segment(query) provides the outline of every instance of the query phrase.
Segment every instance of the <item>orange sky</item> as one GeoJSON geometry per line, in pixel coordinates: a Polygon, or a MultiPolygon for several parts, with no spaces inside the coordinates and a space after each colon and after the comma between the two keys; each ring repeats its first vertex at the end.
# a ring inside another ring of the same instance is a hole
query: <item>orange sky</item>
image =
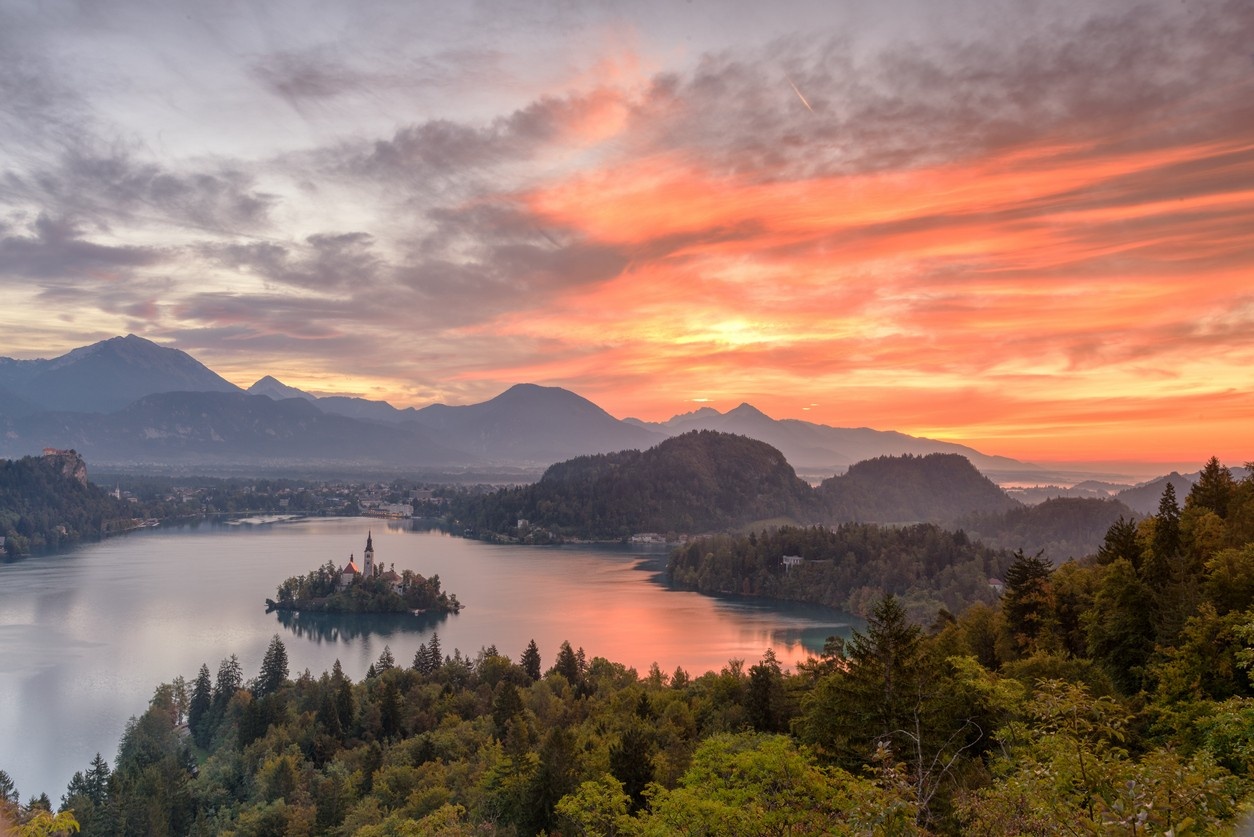
{"type": "Polygon", "coordinates": [[[1232,0],[1025,4],[976,2],[943,11],[919,0],[880,3],[731,5],[715,20],[701,10],[645,3],[615,11],[550,4],[452,12],[438,23],[398,8],[358,19],[336,3],[293,19],[242,20],[211,9],[183,17],[120,1],[110,21],[8,11],[0,53],[26,81],[9,91],[9,122],[0,135],[0,356],[43,357],[130,331],[187,351],[243,387],[267,373],[306,390],[386,399],[399,406],[483,401],[519,381],[568,387],[620,416],[659,420],[706,405],[725,411],[746,400],[774,417],[900,430],[1028,460],[1249,461],[1254,411],[1254,6],[1232,0]],[[135,42],[132,16],[163,37],[135,42]]]}

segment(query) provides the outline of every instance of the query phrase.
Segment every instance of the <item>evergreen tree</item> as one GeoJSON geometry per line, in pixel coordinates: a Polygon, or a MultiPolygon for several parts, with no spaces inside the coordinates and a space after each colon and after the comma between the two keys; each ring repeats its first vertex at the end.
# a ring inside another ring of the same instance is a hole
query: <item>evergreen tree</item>
{"type": "Polygon", "coordinates": [[[275,693],[287,680],[289,673],[288,658],[285,646],[279,636],[275,633],[263,658],[260,674],[255,684],[254,693],[259,698],[275,693]]]}
{"type": "Polygon", "coordinates": [[[581,671],[578,659],[569,641],[562,641],[554,666],[550,669],[550,673],[557,673],[565,677],[567,681],[573,685],[579,684],[581,671]]]}
{"type": "Polygon", "coordinates": [[[918,707],[924,671],[920,628],[908,621],[905,610],[895,596],[882,597],[869,614],[866,633],[855,631],[843,649],[843,666],[822,679],[807,701],[806,715],[801,722],[802,736],[847,768],[858,769],[870,759],[879,741],[895,741],[902,750],[908,745],[900,739],[899,731],[915,727],[913,715],[918,707]]]}
{"type": "Polygon", "coordinates": [[[243,682],[242,669],[236,655],[232,654],[229,658],[222,660],[216,678],[213,695],[215,708],[222,709],[242,686],[243,682]]]}
{"type": "Polygon", "coordinates": [[[20,795],[16,788],[15,783],[11,776],[5,770],[0,770],[0,807],[5,803],[16,805],[20,800],[20,795]]]}
{"type": "Polygon", "coordinates": [[[1153,650],[1153,591],[1138,576],[1131,563],[1125,559],[1118,559],[1106,568],[1094,598],[1093,606],[1084,617],[1088,638],[1089,652],[1093,659],[1101,663],[1124,694],[1133,694],[1140,690],[1146,673],[1146,665],[1153,650]]]}
{"type": "Polygon", "coordinates": [[[433,672],[442,667],[445,661],[437,631],[433,633],[428,645],[430,659],[431,671],[433,672]]]}
{"type": "Polygon", "coordinates": [[[1022,654],[1029,655],[1038,649],[1053,610],[1050,577],[1053,570],[1052,564],[1040,553],[1029,557],[1020,550],[1015,553],[1015,559],[1005,574],[1005,588],[1002,599],[1002,612],[1016,650],[1022,654]]]}
{"type": "Polygon", "coordinates": [[[611,774],[623,784],[623,789],[630,799],[633,812],[644,807],[644,791],[654,777],[653,760],[653,744],[645,732],[637,724],[632,724],[624,732],[618,741],[611,746],[609,752],[609,765],[611,774]]]}
{"type": "Polygon", "coordinates": [[[1186,507],[1196,507],[1212,511],[1222,519],[1227,518],[1230,504],[1236,489],[1236,483],[1229,469],[1221,464],[1217,458],[1212,456],[1201,471],[1198,482],[1194,484],[1186,500],[1186,507]]]}
{"type": "Polygon", "coordinates": [[[772,649],[767,649],[761,661],[750,668],[746,704],[750,722],[756,731],[767,732],[784,732],[787,727],[788,716],[784,706],[784,690],[782,669],[772,649]]]}
{"type": "Polygon", "coordinates": [[[542,664],[540,655],[538,648],[534,639],[532,639],[523,653],[520,659],[520,665],[530,680],[534,682],[540,679],[542,671],[542,664]]]}
{"type": "Polygon", "coordinates": [[[425,642],[420,644],[415,654],[413,662],[413,669],[420,674],[430,674],[434,669],[431,660],[430,652],[425,642]]]}
{"type": "Polygon", "coordinates": [[[1149,559],[1142,568],[1142,576],[1152,589],[1163,590],[1173,579],[1173,568],[1181,551],[1181,539],[1180,510],[1173,485],[1168,481],[1161,496],[1157,514],[1154,516],[1153,535],[1149,559]]]}
{"type": "Polygon", "coordinates": [[[374,670],[376,675],[395,667],[395,660],[390,648],[386,643],[378,659],[373,665],[374,670]]]}
{"type": "Polygon", "coordinates": [[[1135,569],[1140,566],[1142,555],[1135,521],[1120,516],[1118,520],[1110,526],[1097,553],[1098,563],[1109,564],[1119,559],[1127,560],[1135,569]]]}
{"type": "Polygon", "coordinates": [[[509,681],[503,681],[498,685],[492,706],[492,714],[494,729],[498,740],[503,740],[508,730],[508,723],[523,710],[524,706],[517,687],[509,681]]]}
{"type": "Polygon", "coordinates": [[[206,664],[202,664],[194,683],[188,711],[188,727],[194,739],[199,746],[204,747],[208,744],[207,716],[213,704],[213,694],[209,670],[206,664]]]}

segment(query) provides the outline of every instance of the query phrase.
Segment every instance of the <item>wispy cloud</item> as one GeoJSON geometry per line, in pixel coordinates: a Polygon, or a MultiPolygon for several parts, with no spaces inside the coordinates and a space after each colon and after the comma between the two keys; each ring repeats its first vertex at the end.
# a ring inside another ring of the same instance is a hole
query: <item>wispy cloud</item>
{"type": "MultiPolygon", "coordinates": [[[[1215,424],[1198,438],[1238,450],[1237,424],[1254,354],[1249,278],[1254,259],[1254,9],[1239,0],[1058,5],[1045,10],[976,3],[934,31],[906,25],[921,5],[861,30],[849,9],[808,26],[816,10],[797,4],[795,25],[757,32],[729,18],[722,43],[679,11],[668,22],[651,6],[616,13],[544,3],[458,11],[426,33],[411,12],[385,5],[362,15],[333,4],[299,23],[282,4],[248,18],[205,11],[155,18],[170,41],[129,63],[122,24],[7,9],[0,24],[0,142],[0,280],[30,300],[55,298],[71,321],[61,333],[42,321],[32,340],[78,345],[86,322],[115,325],[174,342],[246,384],[268,372],[301,384],[415,401],[484,398],[523,378],[573,387],[618,414],[662,418],[696,397],[729,407],[746,399],[778,415],[994,441],[1023,456],[1078,447],[1140,421],[1128,445],[1162,446],[1184,431],[1171,408],[1215,424]],[[90,83],[56,60],[72,46],[101,50],[111,80],[132,79],[136,90],[90,83]],[[200,51],[205,63],[154,81],[180,43],[200,51]]],[[[42,315],[18,309],[0,315],[0,328],[42,315]]],[[[15,343],[0,352],[34,354],[40,346],[15,343]]]]}

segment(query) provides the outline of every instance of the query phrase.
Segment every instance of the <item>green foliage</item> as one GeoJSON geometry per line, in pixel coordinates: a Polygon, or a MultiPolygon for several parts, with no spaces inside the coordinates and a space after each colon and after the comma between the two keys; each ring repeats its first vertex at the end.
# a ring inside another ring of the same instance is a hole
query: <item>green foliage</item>
{"type": "MultiPolygon", "coordinates": [[[[990,547],[1023,550],[1030,553],[1040,552],[1054,563],[1060,563],[1071,558],[1081,558],[1102,549],[1105,537],[1114,523],[1134,514],[1126,505],[1114,499],[1074,498],[1063,497],[1049,499],[1035,505],[1014,508],[998,514],[970,515],[957,521],[972,537],[980,540],[990,547]]],[[[1135,523],[1128,523],[1131,528],[1135,534],[1135,523]]]]}
{"type": "Polygon", "coordinates": [[[1013,558],[1008,552],[991,550],[968,539],[963,532],[949,533],[930,523],[894,528],[865,524],[843,524],[835,528],[787,526],[743,536],[722,535],[695,539],[671,552],[667,570],[675,584],[711,593],[730,593],[820,604],[864,615],[886,592],[903,598],[917,621],[930,621],[941,606],[958,613],[973,602],[993,603],[997,598],[988,581],[1003,574],[1013,558]],[[802,557],[800,565],[785,567],[783,556],[802,557]]]}
{"type": "Polygon", "coordinates": [[[1005,574],[1005,588],[1001,604],[1007,630],[1010,635],[1014,650],[1021,655],[1029,655],[1040,648],[1042,638],[1048,630],[1050,618],[1056,609],[1050,577],[1053,570],[1052,564],[1040,555],[1026,556],[1020,549],[1005,574]]]}
{"type": "Polygon", "coordinates": [[[993,514],[1019,508],[1019,504],[981,473],[964,457],[958,454],[933,453],[926,455],[883,456],[853,464],[845,474],[826,479],[816,492],[823,506],[826,519],[842,522],[855,521],[887,523],[952,522],[976,513],[993,514]]]}
{"type": "MultiPolygon", "coordinates": [[[[112,772],[100,756],[72,779],[62,802],[88,834],[287,834],[438,835],[885,834],[1224,833],[1254,791],[1254,613],[1249,586],[1252,478],[1233,483],[1224,517],[1197,500],[1186,503],[1166,590],[1151,586],[1158,515],[1136,527],[1116,521],[1103,556],[1058,567],[1024,556],[1003,565],[1008,595],[957,614],[941,613],[926,632],[905,600],[863,587],[868,627],[790,673],[769,652],[753,665],[734,659],[719,671],[666,675],[655,665],[646,676],[564,642],[544,676],[534,642],[516,663],[487,647],[474,657],[444,654],[435,635],[418,647],[413,668],[398,667],[389,646],[357,684],[336,664],[328,674],[291,679],[270,652],[250,692],[235,656],[223,660],[213,685],[203,665],[188,694],[180,678],[156,688],[149,710],[126,726],[112,772]],[[177,724],[186,707],[192,736],[177,724]],[[1179,623],[1164,631],[1168,610],[1179,623]]],[[[831,564],[879,563],[885,580],[902,544],[923,543],[915,557],[943,579],[969,543],[930,527],[850,527],[842,531],[794,529],[707,541],[682,559],[707,572],[718,565],[710,553],[752,578],[760,547],[805,558],[801,567],[772,571],[785,577],[830,560],[814,547],[832,547],[831,564]]],[[[0,770],[0,814],[20,828],[48,820],[40,797],[21,807],[11,780],[0,770]]]]}
{"type": "Polygon", "coordinates": [[[671,438],[644,452],[634,450],[580,457],[553,465],[534,485],[459,498],[449,513],[457,528],[539,542],[571,537],[618,541],[639,532],[677,533],[719,531],[774,517],[806,522],[817,518],[818,508],[813,492],[774,447],[745,437],[711,431],[696,431],[671,438]],[[529,526],[524,532],[517,529],[517,520],[527,519],[529,526]]]}
{"type": "Polygon", "coordinates": [[[749,835],[913,834],[914,811],[909,801],[867,779],[860,779],[840,769],[820,767],[811,755],[785,736],[752,734],[720,735],[704,740],[695,753],[691,765],[673,791],[654,786],[648,815],[642,818],[638,833],[646,835],[699,834],[738,837],[749,835]]]}
{"type": "MultiPolygon", "coordinates": [[[[263,658],[260,673],[254,685],[254,695],[259,698],[275,693],[288,678],[288,658],[286,648],[277,633],[272,639],[263,658]]],[[[205,674],[207,680],[207,668],[205,674]]]]}
{"type": "Polygon", "coordinates": [[[85,480],[80,481],[66,466],[76,462],[81,465],[81,459],[58,456],[54,457],[27,457],[17,460],[0,460],[0,536],[5,539],[5,546],[0,548],[0,558],[60,547],[87,538],[97,538],[110,533],[123,531],[133,526],[134,508],[85,480]]]}
{"type": "Polygon", "coordinates": [[[341,585],[341,574],[334,564],[329,562],[303,576],[291,576],[278,586],[275,600],[266,600],[270,609],[336,613],[405,613],[416,611],[435,613],[458,613],[461,606],[456,597],[442,591],[438,574],[427,578],[410,570],[402,571],[399,585],[395,586],[380,574],[371,578],[359,577],[346,587],[341,585]]]}

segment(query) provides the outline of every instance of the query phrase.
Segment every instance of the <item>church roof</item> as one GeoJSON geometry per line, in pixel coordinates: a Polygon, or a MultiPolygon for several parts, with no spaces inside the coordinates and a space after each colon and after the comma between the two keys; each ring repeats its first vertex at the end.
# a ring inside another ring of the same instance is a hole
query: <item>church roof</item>
{"type": "Polygon", "coordinates": [[[381,578],[386,581],[391,582],[401,581],[402,577],[392,569],[382,574],[381,578]]]}
{"type": "Polygon", "coordinates": [[[360,569],[356,565],[354,561],[350,557],[350,561],[345,566],[342,573],[360,574],[360,569]]]}

